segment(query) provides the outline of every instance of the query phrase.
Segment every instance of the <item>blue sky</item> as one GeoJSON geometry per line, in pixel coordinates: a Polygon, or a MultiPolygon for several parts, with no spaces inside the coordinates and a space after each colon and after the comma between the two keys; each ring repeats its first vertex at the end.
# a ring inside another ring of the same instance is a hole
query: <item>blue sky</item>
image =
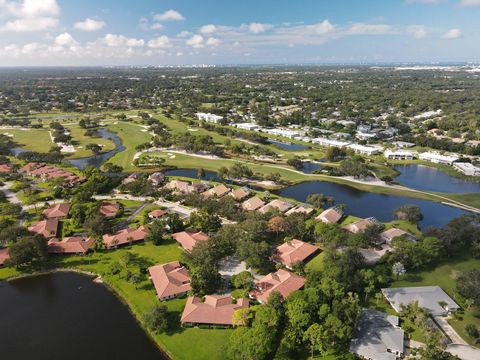
{"type": "Polygon", "coordinates": [[[0,0],[0,66],[47,65],[152,65],[213,64],[391,62],[480,61],[480,0],[287,0],[84,0],[0,0]]]}

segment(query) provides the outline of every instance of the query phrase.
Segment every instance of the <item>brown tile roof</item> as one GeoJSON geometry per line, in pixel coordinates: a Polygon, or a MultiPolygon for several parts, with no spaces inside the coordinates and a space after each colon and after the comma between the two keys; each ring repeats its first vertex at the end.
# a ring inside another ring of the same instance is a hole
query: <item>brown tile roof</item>
{"type": "Polygon", "coordinates": [[[153,185],[157,186],[162,183],[165,179],[165,175],[163,173],[159,172],[156,172],[149,175],[148,179],[153,185]]]}
{"type": "Polygon", "coordinates": [[[335,207],[333,207],[324,211],[315,218],[315,220],[325,222],[323,223],[330,224],[334,224],[338,222],[342,217],[343,215],[343,211],[335,207]]]}
{"type": "Polygon", "coordinates": [[[220,184],[202,193],[202,196],[206,197],[206,198],[214,196],[219,198],[224,196],[230,192],[231,190],[223,184],[220,184]]]}
{"type": "Polygon", "coordinates": [[[191,193],[195,191],[195,189],[187,182],[179,180],[171,180],[171,181],[167,183],[164,187],[165,188],[172,191],[182,193],[191,193]]]}
{"type": "Polygon", "coordinates": [[[49,207],[42,212],[43,215],[47,218],[59,218],[68,216],[69,211],[71,206],[67,203],[58,203],[60,204],[55,204],[49,207]]]}
{"type": "Polygon", "coordinates": [[[118,203],[109,202],[105,202],[101,204],[99,208],[99,212],[103,215],[108,218],[115,217],[118,213],[120,209],[120,204],[118,203]]]}
{"type": "Polygon", "coordinates": [[[233,199],[240,200],[241,200],[245,198],[250,194],[250,190],[248,188],[244,187],[240,188],[238,188],[231,192],[230,195],[235,198],[233,199]]]}
{"type": "Polygon", "coordinates": [[[179,232],[172,234],[172,236],[185,250],[190,251],[191,251],[196,244],[201,241],[205,241],[209,239],[208,235],[202,232],[182,231],[183,232],[179,232]]]}
{"type": "Polygon", "coordinates": [[[305,283],[305,279],[284,269],[279,269],[277,272],[269,274],[256,282],[254,290],[250,291],[250,296],[256,298],[259,302],[264,303],[266,302],[271,292],[276,291],[280,293],[285,298],[291,293],[302,288],[305,283]]]}
{"type": "Polygon", "coordinates": [[[262,207],[258,211],[262,213],[266,213],[270,211],[271,210],[276,209],[283,213],[293,207],[294,206],[290,203],[279,199],[275,199],[270,202],[262,207]]]}
{"type": "Polygon", "coordinates": [[[3,248],[5,249],[0,249],[0,266],[6,265],[5,264],[5,262],[10,258],[9,253],[7,248],[3,248]]]}
{"type": "Polygon", "coordinates": [[[166,264],[153,266],[148,269],[159,299],[163,299],[183,294],[191,290],[189,272],[185,267],[181,266],[177,260],[166,264]]]}
{"type": "Polygon", "coordinates": [[[137,229],[127,228],[119,231],[113,235],[107,234],[103,235],[103,241],[108,248],[110,248],[125,244],[132,242],[143,241],[149,233],[148,228],[141,226],[137,229]]]}
{"type": "Polygon", "coordinates": [[[242,208],[245,210],[250,211],[254,211],[260,208],[265,205],[265,202],[261,200],[258,196],[255,196],[247,200],[242,203],[242,208]]]}
{"type": "Polygon", "coordinates": [[[88,238],[80,236],[76,236],[74,237],[66,237],[61,241],[53,239],[48,242],[48,253],[59,254],[86,254],[93,245],[96,239],[92,237],[88,238]]]}
{"type": "Polygon", "coordinates": [[[314,208],[308,205],[303,204],[296,206],[288,211],[284,214],[288,216],[293,214],[300,213],[307,215],[314,211],[314,208]]]}
{"type": "Polygon", "coordinates": [[[164,210],[158,209],[157,209],[150,212],[149,212],[148,216],[151,218],[159,218],[167,214],[168,212],[164,210]]]}
{"type": "Polygon", "coordinates": [[[390,229],[386,230],[379,234],[380,238],[386,242],[389,243],[396,237],[401,237],[411,239],[415,239],[415,236],[401,229],[395,227],[390,229]]]}
{"type": "Polygon", "coordinates": [[[46,165],[44,164],[37,163],[33,162],[31,162],[26,164],[19,169],[19,173],[20,172],[24,173],[22,172],[31,173],[29,172],[36,168],[38,167],[46,165]]]}
{"type": "Polygon", "coordinates": [[[347,225],[343,227],[346,230],[350,232],[355,234],[358,233],[363,233],[366,229],[368,227],[374,224],[378,224],[378,222],[375,218],[371,217],[372,218],[362,219],[358,221],[347,225]]]}
{"type": "Polygon", "coordinates": [[[28,231],[41,235],[42,235],[46,238],[52,238],[57,236],[58,224],[59,223],[58,218],[49,218],[51,219],[47,219],[33,223],[29,228],[28,226],[28,231]]]}
{"type": "Polygon", "coordinates": [[[7,163],[5,164],[0,164],[0,173],[7,173],[11,172],[12,169],[12,165],[7,163]]]}
{"type": "Polygon", "coordinates": [[[300,261],[302,262],[318,251],[319,249],[318,247],[300,240],[294,239],[278,246],[275,250],[273,257],[274,261],[279,262],[288,267],[292,267],[294,263],[300,261]]]}
{"type": "Polygon", "coordinates": [[[202,298],[194,297],[188,297],[181,319],[181,323],[225,325],[233,325],[233,315],[236,310],[249,307],[249,300],[245,298],[238,299],[236,304],[232,303],[232,299],[230,296],[212,295],[207,295],[202,303],[202,298]]]}

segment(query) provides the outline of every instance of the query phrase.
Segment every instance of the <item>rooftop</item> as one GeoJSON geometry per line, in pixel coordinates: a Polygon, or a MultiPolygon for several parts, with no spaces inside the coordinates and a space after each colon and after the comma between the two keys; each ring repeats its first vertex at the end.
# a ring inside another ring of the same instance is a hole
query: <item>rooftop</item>
{"type": "Polygon", "coordinates": [[[295,274],[283,269],[279,269],[277,272],[269,274],[259,280],[255,284],[255,289],[250,292],[250,296],[255,298],[262,303],[266,302],[271,292],[275,291],[280,293],[285,298],[291,293],[302,288],[305,283],[305,279],[295,274]]]}
{"type": "Polygon", "coordinates": [[[292,267],[298,261],[302,262],[304,261],[318,251],[319,249],[318,247],[300,240],[294,239],[278,246],[275,250],[273,257],[274,260],[283,264],[288,267],[292,267]]]}
{"type": "Polygon", "coordinates": [[[238,299],[237,303],[233,303],[233,299],[229,296],[213,295],[206,295],[203,302],[200,297],[188,297],[181,319],[181,323],[203,324],[228,325],[233,325],[233,315],[236,310],[249,307],[249,300],[245,298],[238,299]]]}
{"type": "Polygon", "coordinates": [[[153,266],[148,269],[150,274],[151,279],[157,292],[157,296],[161,299],[171,297],[185,293],[191,289],[189,271],[177,261],[166,263],[167,264],[153,266]]]}
{"type": "Polygon", "coordinates": [[[197,245],[198,242],[208,240],[208,235],[200,231],[201,232],[185,231],[181,231],[183,232],[179,232],[172,234],[172,236],[185,250],[190,251],[192,250],[195,245],[197,245]]]}

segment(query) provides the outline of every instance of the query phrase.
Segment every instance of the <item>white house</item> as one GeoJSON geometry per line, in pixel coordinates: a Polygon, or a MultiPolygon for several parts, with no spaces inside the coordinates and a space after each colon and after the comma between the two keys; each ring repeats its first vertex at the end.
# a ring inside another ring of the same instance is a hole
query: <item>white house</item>
{"type": "Polygon", "coordinates": [[[346,146],[359,154],[368,155],[374,155],[380,153],[381,151],[379,148],[371,146],[368,146],[356,144],[349,144],[351,145],[346,146]]]}
{"type": "Polygon", "coordinates": [[[459,157],[455,155],[444,155],[434,152],[424,152],[419,154],[419,159],[422,160],[440,164],[452,165],[453,163],[459,159],[459,157]]]}
{"type": "Polygon", "coordinates": [[[260,129],[260,126],[254,123],[234,123],[233,126],[239,129],[252,131],[260,129]]]}
{"type": "Polygon", "coordinates": [[[412,160],[418,157],[418,153],[414,151],[402,150],[395,150],[387,149],[384,153],[384,157],[390,160],[412,160]]]}
{"type": "Polygon", "coordinates": [[[295,137],[300,136],[300,133],[297,131],[290,130],[284,129],[275,129],[277,128],[271,129],[263,128],[262,131],[268,134],[284,137],[292,139],[295,137]]]}
{"type": "Polygon", "coordinates": [[[351,144],[352,143],[348,142],[337,140],[325,138],[318,137],[320,138],[316,138],[312,139],[312,142],[319,145],[324,146],[336,147],[341,148],[345,147],[351,144]]]}
{"type": "Polygon", "coordinates": [[[472,176],[480,176],[480,167],[478,167],[470,163],[459,162],[455,162],[454,164],[453,162],[453,167],[458,171],[465,175],[472,176]]]}
{"type": "Polygon", "coordinates": [[[219,123],[224,118],[221,116],[209,113],[202,113],[200,112],[195,114],[199,120],[203,120],[207,122],[215,123],[219,123]]]}

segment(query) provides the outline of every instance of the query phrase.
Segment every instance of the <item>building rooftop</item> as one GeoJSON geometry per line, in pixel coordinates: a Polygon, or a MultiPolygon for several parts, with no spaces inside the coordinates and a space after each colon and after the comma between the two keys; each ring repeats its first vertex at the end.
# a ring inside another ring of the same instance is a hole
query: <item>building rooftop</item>
{"type": "Polygon", "coordinates": [[[276,209],[281,212],[283,213],[293,207],[294,206],[290,203],[279,199],[275,199],[265,205],[258,210],[258,211],[262,213],[266,213],[274,209],[276,209]]]}
{"type": "Polygon", "coordinates": [[[224,184],[220,184],[202,193],[203,196],[208,198],[213,196],[219,198],[224,196],[231,191],[230,188],[226,187],[224,184]]]}
{"type": "Polygon", "coordinates": [[[236,303],[233,303],[233,299],[229,296],[213,295],[206,295],[203,302],[200,297],[188,297],[181,319],[181,323],[202,324],[229,325],[233,325],[233,313],[237,310],[249,307],[249,300],[245,298],[238,299],[236,303]]]}
{"type": "Polygon", "coordinates": [[[297,214],[299,213],[307,215],[314,211],[314,209],[312,206],[304,204],[300,204],[300,205],[293,207],[284,214],[288,216],[293,214],[297,214]]]}
{"type": "Polygon", "coordinates": [[[68,216],[69,211],[71,206],[67,203],[60,203],[51,206],[44,210],[42,213],[46,218],[59,218],[68,216]]]}
{"type": "Polygon", "coordinates": [[[167,214],[168,212],[164,210],[159,209],[155,209],[157,210],[150,211],[148,215],[151,218],[159,218],[167,214]]]}
{"type": "Polygon", "coordinates": [[[8,248],[2,248],[4,249],[0,249],[0,266],[3,266],[10,257],[9,255],[8,248]]]}
{"type": "Polygon", "coordinates": [[[172,236],[185,250],[190,251],[192,250],[195,245],[199,242],[208,240],[209,236],[206,234],[200,231],[201,232],[185,231],[181,231],[183,232],[179,232],[172,234],[172,236]]]}
{"type": "Polygon", "coordinates": [[[274,261],[281,263],[287,267],[291,267],[298,261],[302,262],[304,261],[318,251],[320,251],[318,247],[300,240],[294,239],[278,246],[275,250],[273,257],[274,261]]]}
{"type": "Polygon", "coordinates": [[[66,237],[61,241],[53,239],[48,242],[48,253],[59,254],[85,254],[92,247],[95,242],[95,238],[91,237],[73,236],[75,237],[66,237]]]}
{"type": "Polygon", "coordinates": [[[148,269],[150,274],[151,279],[157,292],[157,296],[161,299],[170,297],[185,293],[191,289],[189,271],[177,261],[166,263],[167,264],[153,266],[148,269]]]}
{"type": "Polygon", "coordinates": [[[353,223],[344,226],[343,228],[348,231],[355,234],[364,232],[367,228],[368,227],[378,223],[378,222],[375,218],[371,217],[371,218],[362,219],[353,223]]]}
{"type": "Polygon", "coordinates": [[[335,206],[324,211],[315,218],[315,220],[325,222],[323,223],[330,224],[334,224],[338,222],[342,217],[343,215],[343,211],[335,206]]]}
{"type": "Polygon", "coordinates": [[[58,218],[49,218],[51,219],[47,219],[32,223],[32,224],[29,228],[28,226],[28,231],[44,236],[46,238],[53,238],[57,236],[58,224],[59,223],[58,218]]]}
{"type": "Polygon", "coordinates": [[[254,211],[260,208],[265,205],[265,202],[261,200],[258,196],[255,196],[247,200],[242,203],[242,208],[245,210],[250,211],[254,211]]]}
{"type": "Polygon", "coordinates": [[[305,279],[302,277],[283,269],[279,269],[277,272],[269,274],[259,280],[255,284],[255,289],[250,292],[250,296],[257,299],[258,301],[262,303],[266,302],[271,292],[276,291],[280,293],[285,298],[291,293],[302,288],[305,283],[305,279]]]}
{"type": "Polygon", "coordinates": [[[108,234],[103,235],[103,241],[108,248],[114,247],[132,242],[143,241],[149,233],[148,229],[144,226],[140,226],[140,227],[136,229],[128,228],[121,230],[116,233],[112,235],[108,234]]]}
{"type": "Polygon", "coordinates": [[[119,203],[107,202],[105,202],[101,204],[99,208],[99,212],[103,215],[108,218],[115,217],[118,213],[120,209],[120,207],[119,203]]]}

